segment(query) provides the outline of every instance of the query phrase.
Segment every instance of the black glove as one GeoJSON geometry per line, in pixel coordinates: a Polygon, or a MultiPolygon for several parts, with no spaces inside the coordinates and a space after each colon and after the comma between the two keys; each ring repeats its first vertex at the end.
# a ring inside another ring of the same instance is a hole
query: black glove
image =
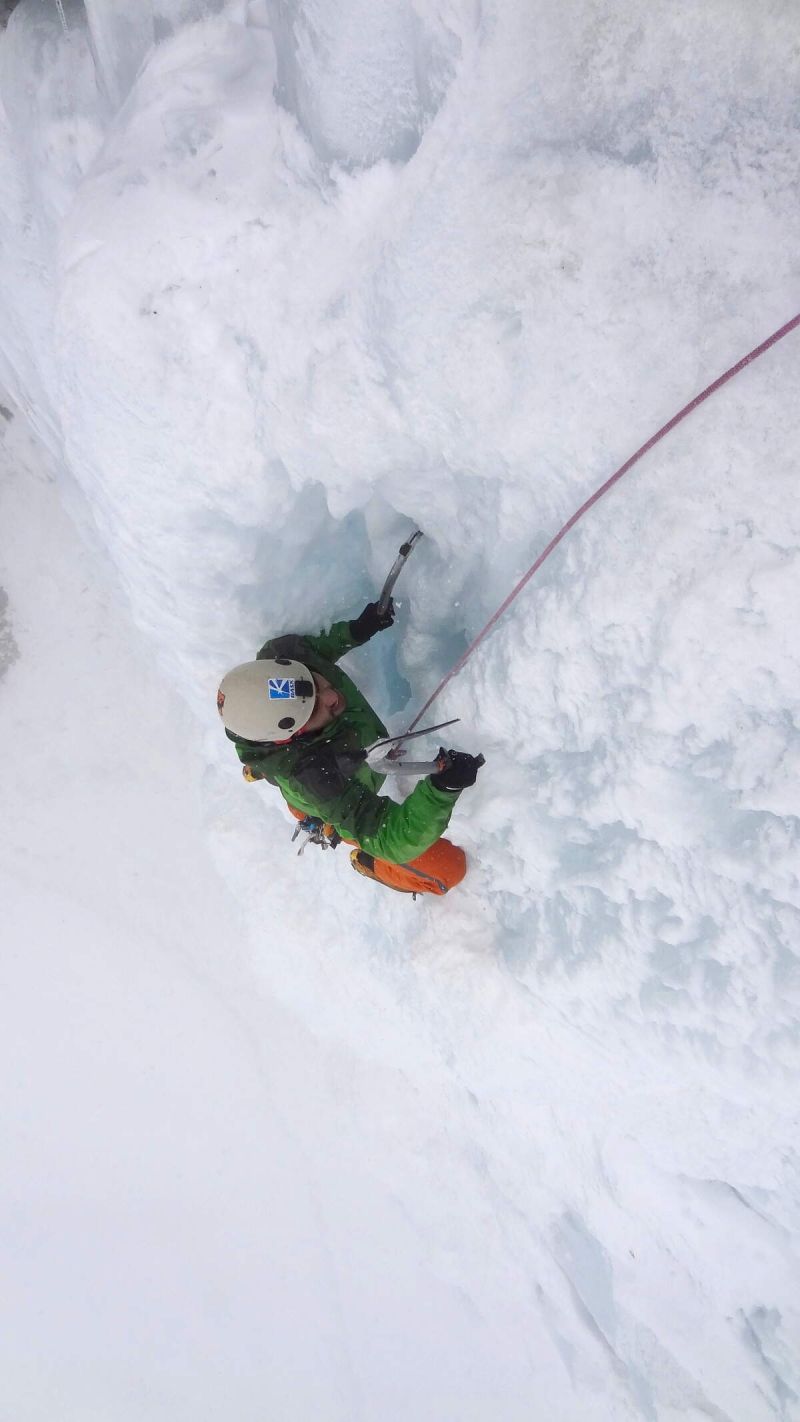
{"type": "Polygon", "coordinates": [[[351,635],[356,643],[361,644],[367,641],[378,632],[387,629],[393,624],[395,613],[393,599],[390,598],[385,613],[380,613],[378,601],[368,603],[358,618],[351,620],[350,625],[351,635]]]}
{"type": "Polygon", "coordinates": [[[474,756],[467,753],[450,750],[440,747],[437,760],[443,767],[430,776],[430,783],[440,790],[456,792],[475,784],[479,768],[485,763],[482,755],[474,756]]]}

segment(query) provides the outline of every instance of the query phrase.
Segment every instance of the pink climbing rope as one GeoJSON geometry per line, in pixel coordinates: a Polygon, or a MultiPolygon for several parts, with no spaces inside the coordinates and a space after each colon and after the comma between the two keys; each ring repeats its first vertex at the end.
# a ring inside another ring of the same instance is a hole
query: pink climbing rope
{"type": "Polygon", "coordinates": [[[555,535],[451,669],[440,682],[407,729],[413,730],[447,684],[457,675],[473,652],[488,634],[506,610],[566,535],[592,506],[620,480],[640,459],[685,418],[738,373],[764,353],[800,324],[800,312],[692,399],[652,436],[585,501],[555,535]]]}

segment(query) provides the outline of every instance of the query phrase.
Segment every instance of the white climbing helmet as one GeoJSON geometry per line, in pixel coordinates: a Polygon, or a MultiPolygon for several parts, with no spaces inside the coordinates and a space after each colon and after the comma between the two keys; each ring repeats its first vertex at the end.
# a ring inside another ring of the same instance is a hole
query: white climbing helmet
{"type": "Polygon", "coordinates": [[[226,729],[242,740],[265,742],[288,740],[307,723],[312,714],[317,693],[311,672],[302,664],[287,658],[254,660],[235,667],[224,678],[217,694],[217,706],[226,729]]]}

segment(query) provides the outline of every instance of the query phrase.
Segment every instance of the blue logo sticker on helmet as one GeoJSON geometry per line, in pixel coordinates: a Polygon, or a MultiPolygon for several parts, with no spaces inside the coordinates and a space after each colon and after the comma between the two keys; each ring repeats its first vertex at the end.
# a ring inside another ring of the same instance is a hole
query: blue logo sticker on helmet
{"type": "Polygon", "coordinates": [[[268,695],[269,699],[294,699],[295,695],[295,680],[287,678],[268,678],[268,695]]]}

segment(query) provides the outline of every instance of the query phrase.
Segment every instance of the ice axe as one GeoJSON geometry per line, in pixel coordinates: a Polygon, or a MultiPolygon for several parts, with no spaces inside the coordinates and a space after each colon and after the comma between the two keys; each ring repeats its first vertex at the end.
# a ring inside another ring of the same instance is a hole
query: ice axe
{"type": "MultiPolygon", "coordinates": [[[[390,753],[381,759],[373,758],[371,753],[367,758],[367,764],[378,773],[385,774],[415,775],[420,777],[444,772],[453,764],[456,753],[446,750],[442,747],[434,760],[428,761],[407,761],[402,758],[404,752],[403,748],[399,748],[399,758],[396,752],[394,759],[390,753]]],[[[485,765],[485,758],[481,753],[477,758],[477,767],[485,765]]]]}
{"type": "Polygon", "coordinates": [[[416,543],[423,535],[422,531],[417,529],[406,542],[401,545],[396,559],[384,583],[378,603],[378,611],[381,616],[386,613],[395,583],[416,543]]]}
{"type": "MultiPolygon", "coordinates": [[[[363,763],[382,776],[390,774],[423,777],[446,771],[454,762],[459,754],[441,747],[435,758],[427,761],[404,760],[405,747],[396,747],[394,753],[384,751],[388,741],[376,742],[372,747],[335,752],[335,764],[340,773],[350,777],[363,763]]],[[[426,734],[442,727],[427,727],[420,731],[412,732],[411,735],[426,734]]],[[[477,757],[478,768],[486,763],[482,754],[477,757]]],[[[440,725],[451,725],[452,721],[440,725]]]]}
{"type": "Polygon", "coordinates": [[[445,767],[441,754],[433,761],[403,761],[406,748],[398,743],[440,730],[456,723],[458,717],[438,724],[378,740],[368,747],[341,751],[336,754],[336,762],[338,769],[349,776],[357,767],[365,763],[373,770],[383,775],[390,773],[420,775],[430,774],[445,767]],[[395,750],[393,755],[390,747],[395,750]]]}
{"type": "MultiPolygon", "coordinates": [[[[382,774],[393,773],[423,776],[444,770],[447,766],[449,753],[442,750],[434,761],[405,761],[406,746],[400,743],[419,735],[430,733],[456,723],[459,718],[452,719],[417,731],[410,727],[407,732],[377,742],[366,750],[366,759],[371,768],[382,774]]],[[[393,588],[412,550],[424,533],[418,528],[401,547],[384,584],[378,603],[378,610],[382,615],[387,611],[393,588]]],[[[485,763],[482,754],[478,759],[479,766],[485,763]]]]}
{"type": "MultiPolygon", "coordinates": [[[[384,615],[388,608],[394,586],[406,562],[417,542],[423,535],[422,530],[416,529],[409,538],[401,545],[395,560],[384,583],[378,603],[378,611],[380,615],[384,615]]],[[[381,758],[384,763],[383,774],[390,769],[397,769],[396,762],[403,756],[403,750],[399,745],[395,745],[385,756],[381,758]]],[[[409,773],[413,773],[409,763],[408,768],[409,773]]],[[[424,769],[417,773],[426,773],[424,769]]]]}
{"type": "Polygon", "coordinates": [[[403,759],[407,748],[399,743],[418,736],[431,733],[457,723],[458,717],[447,721],[415,731],[407,732],[375,742],[366,752],[366,760],[370,768],[382,774],[409,774],[423,776],[445,768],[441,755],[435,761],[407,761],[403,759]]]}

